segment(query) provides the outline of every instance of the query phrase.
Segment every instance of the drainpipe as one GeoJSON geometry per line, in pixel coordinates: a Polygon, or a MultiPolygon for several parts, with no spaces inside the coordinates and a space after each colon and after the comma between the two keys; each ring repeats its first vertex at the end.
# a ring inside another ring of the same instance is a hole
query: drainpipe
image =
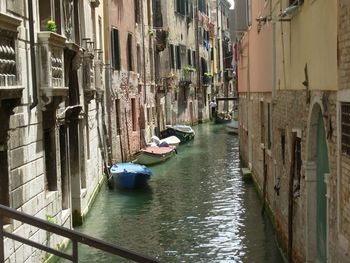
{"type": "Polygon", "coordinates": [[[34,28],[33,11],[33,7],[32,0],[28,0],[29,21],[29,27],[30,47],[31,66],[32,70],[32,88],[33,100],[31,105],[30,106],[30,110],[31,110],[37,106],[38,104],[37,82],[36,71],[35,50],[34,35],[34,28]]]}
{"type": "Polygon", "coordinates": [[[146,76],[146,65],[145,48],[145,39],[144,41],[145,36],[144,13],[144,7],[143,0],[141,0],[141,27],[142,43],[143,61],[143,73],[144,91],[144,103],[145,105],[147,101],[147,97],[146,89],[147,85],[146,84],[147,79],[146,76]]]}
{"type": "MultiPolygon", "coordinates": [[[[196,97],[199,105],[198,92],[197,90],[200,89],[201,85],[201,74],[202,74],[201,70],[200,59],[200,50],[199,46],[198,27],[199,25],[198,18],[199,20],[198,15],[199,10],[198,7],[198,0],[195,0],[195,34],[196,52],[196,57],[197,75],[197,87],[195,91],[196,97]]],[[[197,119],[198,122],[199,120],[199,115],[198,117],[199,108],[198,106],[197,119]]]]}
{"type": "MultiPolygon", "coordinates": [[[[107,111],[107,122],[108,126],[105,130],[107,134],[107,150],[108,160],[110,161],[112,160],[111,145],[112,132],[111,117],[111,92],[110,92],[112,88],[111,65],[111,50],[112,50],[110,38],[111,38],[111,30],[109,12],[109,0],[106,0],[105,8],[104,13],[105,19],[107,19],[107,29],[108,35],[107,40],[104,44],[105,48],[109,51],[105,53],[109,56],[105,56],[106,61],[108,66],[105,69],[106,86],[105,93],[105,104],[107,105],[101,105],[103,108],[103,115],[105,115],[105,108],[107,111]]],[[[106,39],[106,36],[104,36],[105,41],[106,39]]]]}

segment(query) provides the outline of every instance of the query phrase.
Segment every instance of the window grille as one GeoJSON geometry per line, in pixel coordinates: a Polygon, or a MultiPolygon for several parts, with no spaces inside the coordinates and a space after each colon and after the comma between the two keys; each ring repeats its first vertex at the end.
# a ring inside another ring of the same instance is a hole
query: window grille
{"type": "Polygon", "coordinates": [[[350,155],[350,103],[342,103],[341,106],[341,148],[343,153],[347,155],[350,155]]]}

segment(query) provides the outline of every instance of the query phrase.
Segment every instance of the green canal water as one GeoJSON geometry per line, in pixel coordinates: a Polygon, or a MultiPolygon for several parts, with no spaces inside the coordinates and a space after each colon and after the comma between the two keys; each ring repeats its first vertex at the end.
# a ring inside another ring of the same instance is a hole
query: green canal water
{"type": "MultiPolygon", "coordinates": [[[[135,191],[127,191],[103,189],[97,199],[83,226],[77,230],[115,244],[159,259],[165,262],[208,263],[213,262],[281,263],[283,261],[275,241],[275,235],[271,225],[267,218],[261,216],[261,203],[252,183],[241,181],[239,165],[239,144],[238,137],[226,133],[224,126],[209,124],[195,126],[196,136],[193,142],[179,146],[177,155],[163,164],[151,167],[154,173],[148,188],[135,191]]],[[[79,249],[79,262],[131,262],[81,245],[79,249]]]]}

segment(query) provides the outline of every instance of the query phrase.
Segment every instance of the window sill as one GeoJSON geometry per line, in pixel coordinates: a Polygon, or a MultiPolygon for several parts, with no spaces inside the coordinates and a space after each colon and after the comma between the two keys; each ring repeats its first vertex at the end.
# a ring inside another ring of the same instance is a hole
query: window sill
{"type": "Polygon", "coordinates": [[[186,14],[183,14],[177,11],[173,12],[176,13],[174,14],[183,18],[187,17],[186,16],[186,14]]]}

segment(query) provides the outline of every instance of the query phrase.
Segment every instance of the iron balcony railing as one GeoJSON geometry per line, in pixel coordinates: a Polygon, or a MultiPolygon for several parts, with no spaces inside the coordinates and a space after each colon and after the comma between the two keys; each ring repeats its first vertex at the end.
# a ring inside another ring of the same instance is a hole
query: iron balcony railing
{"type": "Polygon", "coordinates": [[[78,263],[78,244],[84,244],[120,257],[141,263],[162,263],[159,260],[142,255],[101,240],[89,236],[46,221],[24,213],[19,212],[14,209],[1,205],[0,206],[0,263],[5,263],[4,252],[4,238],[6,237],[22,243],[36,248],[68,260],[74,263],[78,263]],[[8,232],[4,230],[4,219],[7,218],[16,220],[60,236],[70,239],[72,242],[72,254],[68,254],[28,239],[8,232]]]}

